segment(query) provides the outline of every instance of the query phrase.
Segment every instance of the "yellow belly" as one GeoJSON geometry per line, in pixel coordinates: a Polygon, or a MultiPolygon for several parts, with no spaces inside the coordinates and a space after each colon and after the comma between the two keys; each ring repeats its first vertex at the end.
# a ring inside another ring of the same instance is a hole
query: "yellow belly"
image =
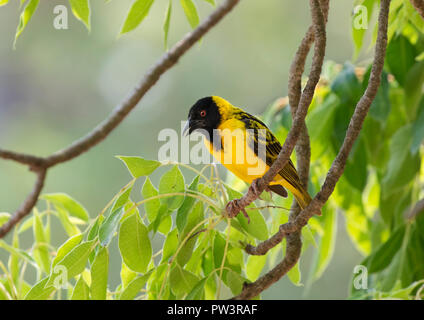
{"type": "MultiPolygon", "coordinates": [[[[245,135],[248,133],[244,130],[243,124],[238,120],[232,119],[225,121],[220,127],[219,126],[222,144],[222,148],[219,148],[219,144],[216,149],[205,137],[204,141],[206,146],[215,159],[221,163],[225,167],[238,177],[249,184],[254,180],[263,176],[268,171],[269,167],[266,163],[265,150],[259,150],[259,154],[264,156],[258,157],[253,150],[250,141],[251,137],[245,135]]],[[[279,184],[285,187],[291,186],[279,175],[277,175],[271,184],[279,184]]]]}

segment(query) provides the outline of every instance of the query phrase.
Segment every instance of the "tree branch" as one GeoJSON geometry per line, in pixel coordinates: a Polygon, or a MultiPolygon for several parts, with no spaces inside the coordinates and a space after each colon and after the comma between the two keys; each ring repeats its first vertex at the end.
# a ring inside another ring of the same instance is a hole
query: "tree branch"
{"type": "Polygon", "coordinates": [[[35,184],[32,191],[27,197],[20,207],[12,216],[0,229],[0,238],[4,237],[21,219],[29,213],[36,204],[38,200],[40,194],[43,187],[46,176],[46,169],[41,168],[36,171],[37,176],[35,184]]]}
{"type": "Polygon", "coordinates": [[[279,231],[271,239],[277,237],[283,238],[287,236],[287,246],[285,258],[277,266],[254,282],[249,284],[245,284],[240,294],[232,299],[250,299],[258,295],[263,291],[282,277],[297,263],[298,255],[297,249],[299,245],[297,237],[289,237],[292,233],[300,231],[317,210],[320,210],[334,190],[336,184],[343,173],[348,156],[360,132],[363,122],[376,95],[380,84],[387,44],[387,34],[390,0],[381,0],[380,11],[378,21],[378,33],[374,58],[372,66],[370,78],[365,92],[357,104],[349,125],[343,144],[330,169],[322,186],[320,191],[311,202],[294,220],[280,226],[279,231]]]}
{"type": "Polygon", "coordinates": [[[410,0],[411,3],[417,11],[421,16],[424,20],[424,0],[410,0]]]}
{"type": "Polygon", "coordinates": [[[43,158],[11,151],[0,149],[0,158],[12,160],[22,164],[27,165],[38,173],[38,177],[36,185],[33,191],[24,202],[20,208],[16,211],[8,222],[0,228],[0,238],[4,237],[18,221],[28,214],[35,205],[42,188],[47,169],[53,166],[70,160],[89,150],[108,136],[126,117],[135,107],[143,97],[156,83],[163,74],[177,63],[179,59],[183,55],[213,27],[225,16],[229,13],[240,0],[225,0],[222,4],[203,21],[198,27],[188,34],[174,46],[171,50],[164,54],[154,66],[149,70],[127,98],[115,108],[108,118],[101,123],[84,137],[76,141],[66,148],[54,153],[46,158],[43,158]]]}
{"type": "Polygon", "coordinates": [[[229,217],[234,217],[242,210],[251,203],[256,200],[259,194],[264,191],[277,174],[287,163],[304,126],[304,121],[310,104],[312,100],[315,88],[320,78],[321,71],[325,53],[326,38],[324,17],[318,0],[310,0],[312,19],[312,23],[314,27],[315,37],[315,44],[314,55],[312,61],[312,65],[308,80],[300,98],[298,107],[290,130],[279,154],[277,158],[269,169],[262,178],[257,181],[256,193],[254,188],[249,188],[248,192],[240,199],[236,200],[237,205],[233,206],[227,205],[227,213],[229,217]]]}

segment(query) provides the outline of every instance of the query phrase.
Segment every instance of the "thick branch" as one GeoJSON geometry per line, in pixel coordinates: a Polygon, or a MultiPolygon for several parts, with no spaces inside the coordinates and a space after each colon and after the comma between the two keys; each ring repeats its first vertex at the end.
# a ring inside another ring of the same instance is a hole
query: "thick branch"
{"type": "Polygon", "coordinates": [[[370,77],[367,88],[357,105],[351,120],[342,146],[328,173],[324,183],[320,191],[307,207],[294,220],[280,226],[279,234],[283,237],[287,236],[287,247],[285,259],[273,269],[253,283],[245,285],[240,295],[233,299],[250,299],[258,295],[288,272],[296,263],[296,252],[291,252],[299,245],[290,243],[294,239],[287,235],[300,231],[307,223],[314,213],[321,208],[333,191],[338,180],[343,173],[347,158],[360,132],[362,125],[380,84],[387,44],[387,34],[390,0],[381,0],[381,4],[378,25],[378,33],[373,64],[370,77]]]}
{"type": "Polygon", "coordinates": [[[410,0],[411,3],[417,11],[421,16],[424,20],[424,0],[410,0]]]}
{"type": "Polygon", "coordinates": [[[66,148],[55,153],[45,158],[38,157],[0,149],[0,158],[11,160],[27,165],[38,173],[37,183],[34,190],[24,202],[20,208],[14,213],[12,217],[0,230],[0,238],[5,236],[17,222],[30,212],[35,205],[42,188],[45,177],[46,170],[54,165],[68,161],[86,152],[103,140],[116,128],[135,107],[142,98],[156,83],[163,74],[177,63],[180,58],[214,26],[225,16],[229,13],[240,0],[225,0],[218,8],[199,25],[196,29],[189,33],[170,50],[162,56],[159,60],[146,74],[125,100],[115,108],[108,118],[101,123],[84,137],[76,141],[66,148]]]}

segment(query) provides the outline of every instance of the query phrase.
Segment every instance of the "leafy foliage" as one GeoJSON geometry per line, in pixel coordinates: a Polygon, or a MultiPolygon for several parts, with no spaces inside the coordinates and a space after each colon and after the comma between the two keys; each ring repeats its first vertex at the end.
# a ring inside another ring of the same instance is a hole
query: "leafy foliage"
{"type": "MultiPolygon", "coordinates": [[[[156,0],[134,0],[125,18],[119,34],[123,35],[136,29],[149,14],[151,8],[155,1],[156,0]]],[[[90,0],[67,0],[74,16],[84,24],[89,32],[91,29],[91,15],[90,0]]],[[[26,1],[26,3],[21,12],[19,24],[17,28],[15,36],[14,47],[16,46],[16,41],[22,33],[31,19],[37,8],[40,2],[39,0],[31,0],[27,1],[21,0],[21,7],[26,1]]],[[[180,4],[185,14],[187,21],[192,28],[194,28],[199,24],[200,19],[197,7],[194,0],[180,0],[180,4]]],[[[164,40],[164,47],[167,48],[168,44],[168,37],[171,23],[172,7],[172,0],[169,0],[167,5],[164,9],[165,17],[163,24],[164,40]]],[[[0,7],[7,4],[9,0],[0,0],[0,7]]],[[[203,0],[214,6],[215,6],[215,0],[203,0]]]]}

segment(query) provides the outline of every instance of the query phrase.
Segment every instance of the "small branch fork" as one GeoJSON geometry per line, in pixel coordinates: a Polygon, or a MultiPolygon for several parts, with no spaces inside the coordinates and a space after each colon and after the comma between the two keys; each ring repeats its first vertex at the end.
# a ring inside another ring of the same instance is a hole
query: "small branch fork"
{"type": "Polygon", "coordinates": [[[176,64],[181,57],[213,27],[219,22],[238,4],[240,0],[224,0],[222,4],[203,21],[198,27],[188,34],[158,60],[145,75],[127,98],[123,100],[105,120],[85,136],[65,148],[46,157],[42,157],[5,150],[0,148],[0,158],[10,160],[28,166],[37,176],[33,190],[24,201],[21,206],[12,216],[9,221],[0,228],[0,238],[2,238],[24,217],[31,212],[38,199],[44,184],[46,177],[46,173],[49,168],[61,163],[69,161],[78,156],[86,152],[106,138],[126,117],[135,107],[143,97],[156,83],[163,74],[176,64]]]}
{"type": "MultiPolygon", "coordinates": [[[[281,278],[297,263],[300,253],[301,242],[299,233],[313,215],[320,210],[332,193],[337,182],[343,173],[348,156],[360,132],[363,122],[376,95],[380,83],[384,62],[387,44],[387,34],[390,0],[381,0],[378,22],[378,32],[374,58],[369,81],[365,92],[357,104],[349,125],[343,144],[333,163],[319,192],[307,207],[298,214],[299,209],[294,206],[289,222],[280,226],[279,231],[269,239],[261,243],[256,247],[248,245],[245,250],[251,254],[262,255],[286,238],[287,242],[286,255],[278,265],[253,283],[245,283],[241,293],[232,299],[250,299],[255,297],[281,278]]],[[[315,39],[315,50],[310,77],[300,99],[291,130],[278,158],[261,180],[255,183],[262,192],[279,170],[286,164],[295,144],[301,133],[308,107],[311,101],[316,82],[314,71],[321,69],[322,63],[319,55],[323,53],[325,46],[325,34],[324,19],[317,0],[310,0],[313,27],[315,39]]],[[[247,206],[257,198],[250,187],[248,191],[237,203],[247,206]]],[[[312,37],[308,31],[298,51],[303,51],[302,47],[307,48],[306,42],[312,37]]],[[[298,79],[299,75],[292,70],[296,69],[292,64],[291,77],[298,79]]],[[[298,84],[295,79],[292,83],[294,90],[298,90],[298,84]]],[[[323,13],[325,7],[321,1],[323,13]]],[[[228,212],[229,215],[234,215],[234,212],[228,212]]]]}

